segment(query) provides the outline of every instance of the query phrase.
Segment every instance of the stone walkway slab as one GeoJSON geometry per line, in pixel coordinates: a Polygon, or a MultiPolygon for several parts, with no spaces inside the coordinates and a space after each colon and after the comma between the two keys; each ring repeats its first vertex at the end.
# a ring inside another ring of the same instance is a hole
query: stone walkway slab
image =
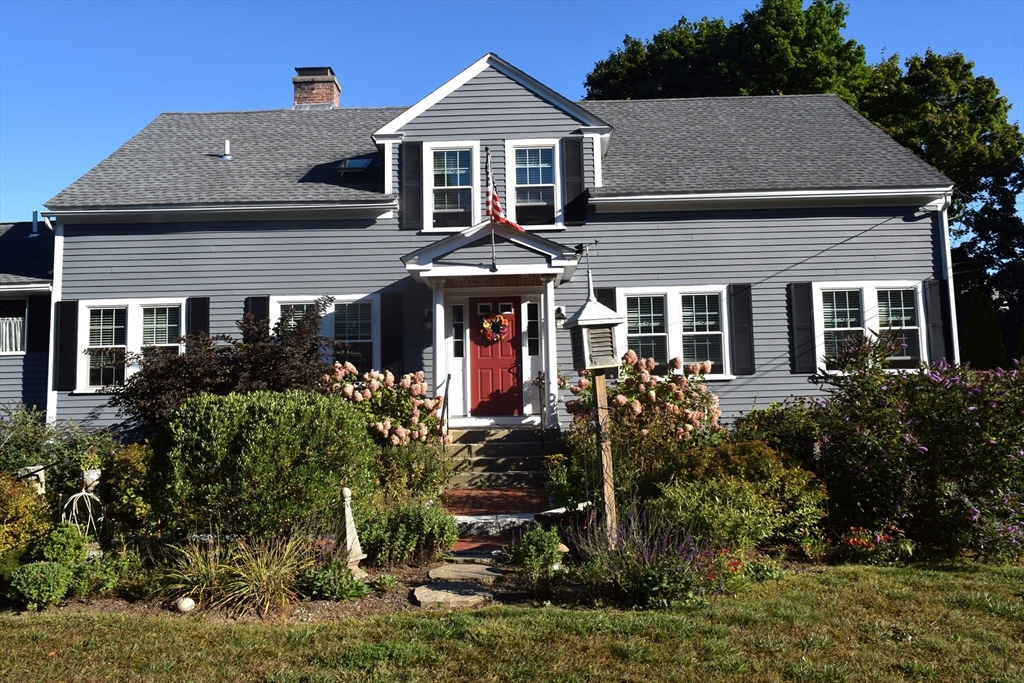
{"type": "Polygon", "coordinates": [[[439,582],[418,587],[414,590],[413,599],[417,605],[424,607],[458,608],[475,606],[491,599],[493,594],[478,583],[472,582],[439,582]]]}
{"type": "Polygon", "coordinates": [[[496,577],[501,576],[503,571],[495,567],[477,564],[446,564],[430,570],[428,576],[433,581],[455,581],[459,582],[470,581],[487,584],[492,583],[496,577]]]}

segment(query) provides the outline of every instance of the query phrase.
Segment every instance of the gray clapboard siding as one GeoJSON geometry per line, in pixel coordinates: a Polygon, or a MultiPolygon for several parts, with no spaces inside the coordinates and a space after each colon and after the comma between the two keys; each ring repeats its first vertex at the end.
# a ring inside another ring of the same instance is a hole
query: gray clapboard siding
{"type": "Polygon", "coordinates": [[[0,404],[9,403],[21,403],[41,409],[45,409],[47,395],[46,388],[46,353],[26,353],[20,354],[0,355],[0,404]]]}
{"type": "MultiPolygon", "coordinates": [[[[423,310],[432,306],[430,289],[415,283],[406,273],[400,257],[444,236],[400,231],[392,218],[375,223],[365,220],[282,221],[140,225],[67,225],[65,229],[63,300],[210,296],[210,334],[235,334],[246,296],[290,296],[330,294],[369,294],[387,290],[404,292],[404,361],[405,371],[430,370],[432,335],[424,329],[423,310]]],[[[94,425],[114,421],[113,412],[103,407],[107,397],[99,395],[69,395],[63,392],[58,399],[58,417],[82,419],[94,425]]]]}
{"type": "MultiPolygon", "coordinates": [[[[596,287],[636,287],[753,284],[752,293],[756,374],[712,383],[726,418],[796,395],[816,395],[820,392],[802,375],[791,375],[786,283],[801,281],[923,280],[935,276],[934,253],[941,234],[930,216],[906,220],[916,208],[696,212],[669,214],[593,214],[586,224],[558,237],[562,243],[601,241],[590,253],[596,287]]],[[[556,302],[570,315],[586,300],[586,279],[582,266],[574,280],[556,289],[556,302]]],[[[559,365],[564,373],[572,367],[568,332],[558,332],[559,365]]]]}

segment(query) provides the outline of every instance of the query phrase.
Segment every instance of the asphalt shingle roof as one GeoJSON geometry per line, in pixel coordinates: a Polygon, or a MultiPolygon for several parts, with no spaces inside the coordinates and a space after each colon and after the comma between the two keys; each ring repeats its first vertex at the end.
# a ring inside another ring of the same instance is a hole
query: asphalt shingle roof
{"type": "Polygon", "coordinates": [[[379,156],[370,135],[402,112],[405,108],[344,108],[328,110],[281,110],[219,113],[163,113],[107,158],[45,204],[51,209],[213,204],[312,203],[375,201],[382,200],[382,177],[378,163],[375,181],[338,181],[336,165],[345,158],[370,154],[379,156]],[[225,140],[230,140],[232,160],[221,160],[225,140]]]}
{"type": "Polygon", "coordinates": [[[614,127],[603,168],[603,186],[593,193],[598,196],[673,193],[694,193],[818,189],[901,188],[950,186],[952,182],[883,133],[835,95],[703,98],[583,102],[585,107],[614,127]]]}
{"type": "MultiPolygon", "coordinates": [[[[603,187],[593,191],[594,196],[822,189],[945,187],[953,183],[880,131],[834,95],[710,98],[580,102],[584,107],[613,126],[610,147],[603,161],[603,187]]],[[[392,107],[297,111],[292,109],[250,112],[162,114],[101,163],[46,203],[50,209],[278,203],[316,203],[378,201],[385,198],[379,158],[368,181],[338,180],[337,165],[344,158],[369,154],[379,157],[370,135],[406,110],[392,107]],[[232,161],[220,160],[225,139],[231,140],[232,161]]]]}
{"type": "Polygon", "coordinates": [[[38,223],[38,237],[29,237],[32,231],[32,222],[0,223],[0,287],[36,284],[49,284],[52,280],[54,236],[41,219],[38,223]]]}

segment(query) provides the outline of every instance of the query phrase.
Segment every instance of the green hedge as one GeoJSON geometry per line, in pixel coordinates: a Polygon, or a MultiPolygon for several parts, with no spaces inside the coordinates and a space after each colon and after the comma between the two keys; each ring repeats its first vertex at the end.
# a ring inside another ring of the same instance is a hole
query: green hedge
{"type": "Polygon", "coordinates": [[[189,398],[173,412],[160,438],[154,444],[154,460],[149,472],[152,503],[164,529],[173,533],[216,532],[264,537],[285,533],[312,514],[328,514],[339,509],[341,487],[351,487],[356,501],[373,491],[373,462],[377,450],[367,434],[364,415],[346,401],[309,392],[294,391],[281,393],[259,392],[221,396],[203,394],[189,398]]]}

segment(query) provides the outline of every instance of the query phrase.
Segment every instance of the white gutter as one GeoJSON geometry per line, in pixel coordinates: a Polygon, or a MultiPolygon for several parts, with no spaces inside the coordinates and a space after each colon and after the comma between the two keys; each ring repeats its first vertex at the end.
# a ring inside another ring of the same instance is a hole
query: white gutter
{"type": "Polygon", "coordinates": [[[62,300],[63,274],[64,227],[61,221],[57,220],[54,229],[54,255],[50,309],[50,324],[47,363],[47,384],[46,421],[51,424],[55,423],[57,418],[57,411],[58,393],[55,389],[55,362],[56,342],[55,335],[57,323],[55,304],[62,300]]]}
{"type": "Polygon", "coordinates": [[[764,200],[840,199],[892,198],[932,196],[939,197],[952,192],[953,186],[927,188],[873,188],[842,190],[797,190],[676,194],[632,195],[602,196],[591,197],[588,202],[595,205],[685,203],[692,203],[714,201],[764,200]]]}
{"type": "Polygon", "coordinates": [[[262,212],[289,211],[327,212],[336,211],[364,211],[375,210],[386,211],[398,209],[397,200],[392,201],[355,204],[311,205],[307,204],[258,204],[204,205],[157,207],[106,208],[86,209],[77,208],[52,210],[43,212],[43,217],[71,217],[135,215],[163,215],[214,214],[228,214],[262,212]]]}
{"type": "Polygon", "coordinates": [[[21,284],[11,283],[9,284],[0,284],[0,292],[5,294],[20,293],[43,292],[52,292],[52,284],[48,283],[32,284],[21,284]]]}

